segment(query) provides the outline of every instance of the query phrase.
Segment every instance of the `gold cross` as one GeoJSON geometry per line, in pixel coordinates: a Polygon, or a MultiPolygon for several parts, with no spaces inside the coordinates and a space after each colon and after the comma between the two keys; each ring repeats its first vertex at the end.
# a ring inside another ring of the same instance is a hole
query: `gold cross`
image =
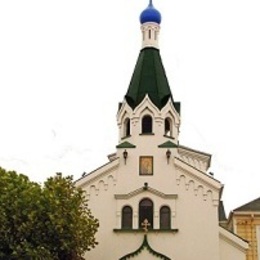
{"type": "Polygon", "coordinates": [[[146,234],[148,231],[148,226],[152,225],[148,222],[148,221],[146,218],[143,222],[143,223],[140,224],[142,225],[145,232],[146,234]]]}

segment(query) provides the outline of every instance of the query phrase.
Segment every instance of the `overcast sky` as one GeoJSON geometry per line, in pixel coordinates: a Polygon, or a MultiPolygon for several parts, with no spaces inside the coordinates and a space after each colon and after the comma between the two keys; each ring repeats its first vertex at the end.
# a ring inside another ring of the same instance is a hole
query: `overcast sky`
{"type": "MultiPolygon", "coordinates": [[[[35,0],[1,0],[0,6],[0,166],[8,170],[13,170],[28,175],[32,181],[42,182],[56,172],[74,175],[74,179],[79,178],[83,172],[89,172],[107,162],[107,155],[114,152],[118,139],[116,117],[118,102],[122,101],[128,87],[141,45],[139,14],[148,5],[148,0],[101,0],[97,1],[35,0]]],[[[175,101],[182,101],[180,144],[212,154],[212,163],[211,170],[216,178],[225,185],[223,196],[228,211],[260,196],[259,189],[260,172],[259,167],[260,127],[259,121],[260,105],[260,4],[259,0],[154,0],[154,5],[162,14],[160,41],[161,54],[175,101]]]]}

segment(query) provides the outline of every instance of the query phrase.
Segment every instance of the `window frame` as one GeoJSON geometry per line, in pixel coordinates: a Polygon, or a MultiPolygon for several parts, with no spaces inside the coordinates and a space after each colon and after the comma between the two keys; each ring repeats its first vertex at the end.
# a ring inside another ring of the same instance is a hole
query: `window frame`
{"type": "Polygon", "coordinates": [[[159,223],[160,225],[160,229],[165,230],[171,229],[171,210],[169,206],[165,205],[163,205],[162,207],[161,205],[160,212],[160,221],[159,219],[160,223],[159,223]],[[165,212],[162,211],[165,209],[167,209],[167,211],[165,212]],[[165,221],[165,217],[167,218],[165,221]],[[168,221],[167,222],[167,223],[164,222],[168,221]]]}
{"type": "Polygon", "coordinates": [[[133,210],[131,206],[127,205],[125,205],[122,209],[121,224],[121,228],[124,229],[133,229],[133,210]],[[125,212],[126,208],[127,210],[129,209],[130,211],[129,212],[125,212]],[[128,222],[129,220],[130,224],[128,226],[128,222]]]}
{"type": "Polygon", "coordinates": [[[124,133],[123,131],[124,136],[122,137],[127,137],[131,135],[131,129],[130,118],[126,117],[128,118],[125,118],[124,123],[124,133]]]}
{"type": "Polygon", "coordinates": [[[168,117],[166,117],[164,121],[164,135],[168,137],[172,137],[172,119],[168,117]],[[168,128],[170,129],[167,129],[166,125],[168,124],[168,128]]]}
{"type": "Polygon", "coordinates": [[[142,198],[144,199],[140,200],[138,207],[138,223],[139,229],[143,229],[144,228],[142,224],[143,223],[145,219],[147,219],[150,225],[146,228],[151,229],[153,229],[154,223],[154,205],[153,201],[149,198],[142,198]],[[151,203],[151,205],[142,205],[142,203],[146,203],[145,202],[151,203]],[[150,208],[150,209],[147,208],[151,207],[150,208]]]}
{"type": "Polygon", "coordinates": [[[141,122],[141,133],[144,135],[148,134],[148,135],[153,133],[153,119],[151,115],[147,114],[143,116],[141,122]],[[149,122],[148,120],[149,118],[149,122]]]}

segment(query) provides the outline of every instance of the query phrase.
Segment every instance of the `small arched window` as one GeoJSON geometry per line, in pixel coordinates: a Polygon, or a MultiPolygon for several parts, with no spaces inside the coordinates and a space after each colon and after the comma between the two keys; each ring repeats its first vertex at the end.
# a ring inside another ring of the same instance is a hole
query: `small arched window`
{"type": "Polygon", "coordinates": [[[161,206],[160,213],[160,229],[170,229],[171,227],[171,215],[170,208],[167,206],[163,206],[162,208],[161,206]]]}
{"type": "Polygon", "coordinates": [[[165,130],[164,133],[166,136],[172,136],[172,122],[170,118],[166,118],[165,120],[164,129],[165,130]]]}
{"type": "Polygon", "coordinates": [[[126,118],[124,122],[124,137],[130,136],[130,119],[128,118],[126,118]]]}
{"type": "Polygon", "coordinates": [[[143,134],[152,133],[152,117],[148,115],[145,115],[142,119],[142,132],[143,134]]]}
{"type": "Polygon", "coordinates": [[[122,229],[132,229],[133,216],[132,209],[130,206],[124,206],[122,210],[122,229]]]}
{"type": "Polygon", "coordinates": [[[149,224],[148,229],[151,228],[149,229],[153,228],[153,202],[149,199],[144,199],[140,201],[139,206],[139,228],[143,228],[143,225],[142,225],[144,222],[146,218],[149,224]]]}
{"type": "Polygon", "coordinates": [[[151,30],[150,28],[148,32],[149,35],[149,39],[151,39],[151,30]]]}

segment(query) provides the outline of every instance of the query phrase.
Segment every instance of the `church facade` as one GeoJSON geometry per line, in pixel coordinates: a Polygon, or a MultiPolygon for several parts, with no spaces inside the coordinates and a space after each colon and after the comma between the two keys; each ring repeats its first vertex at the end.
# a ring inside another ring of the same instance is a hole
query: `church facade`
{"type": "Polygon", "coordinates": [[[119,133],[119,141],[116,145],[116,153],[109,155],[109,162],[76,181],[76,185],[86,191],[89,201],[89,206],[94,216],[99,219],[100,227],[97,235],[98,247],[86,253],[86,259],[99,260],[118,260],[135,259],[150,260],[154,259],[177,260],[245,260],[247,243],[243,240],[219,225],[219,204],[223,187],[221,183],[208,173],[211,159],[210,154],[186,147],[179,143],[180,115],[180,103],[175,101],[168,82],[160,54],[158,42],[161,19],[161,14],[153,5],[151,0],[148,6],[140,15],[142,39],[142,47],[133,74],[132,78],[123,101],[118,108],[117,121],[119,133]]]}

